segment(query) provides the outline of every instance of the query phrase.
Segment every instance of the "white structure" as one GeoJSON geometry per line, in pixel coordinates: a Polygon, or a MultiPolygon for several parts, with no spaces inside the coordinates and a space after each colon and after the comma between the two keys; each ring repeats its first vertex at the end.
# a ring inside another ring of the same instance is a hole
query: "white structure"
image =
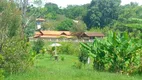
{"type": "Polygon", "coordinates": [[[74,21],[73,22],[78,23],[80,22],[76,20],[72,20],[74,21]]]}
{"type": "Polygon", "coordinates": [[[37,22],[37,28],[38,30],[41,29],[41,22],[37,22]]]}
{"type": "Polygon", "coordinates": [[[90,64],[90,58],[88,57],[87,63],[90,64]]]}
{"type": "Polygon", "coordinates": [[[37,19],[36,20],[37,26],[37,30],[40,30],[41,28],[41,22],[45,21],[45,19],[39,18],[37,19]]]}
{"type": "Polygon", "coordinates": [[[56,47],[61,46],[62,45],[58,43],[54,43],[49,46],[55,47],[55,56],[57,56],[57,52],[56,47]]]}

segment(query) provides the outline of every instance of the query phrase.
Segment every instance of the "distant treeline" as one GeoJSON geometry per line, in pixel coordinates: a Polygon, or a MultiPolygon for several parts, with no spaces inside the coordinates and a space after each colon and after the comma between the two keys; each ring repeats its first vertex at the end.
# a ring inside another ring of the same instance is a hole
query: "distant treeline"
{"type": "MultiPolygon", "coordinates": [[[[96,28],[101,28],[110,27],[114,29],[114,30],[125,31],[133,32],[135,30],[142,31],[142,22],[141,24],[142,18],[141,20],[142,14],[142,6],[139,6],[138,3],[131,2],[130,4],[124,5],[120,5],[121,1],[121,0],[93,0],[89,3],[91,4],[77,5],[69,5],[65,8],[61,8],[57,6],[59,5],[52,3],[46,3],[43,8],[29,6],[27,11],[28,13],[28,15],[30,15],[35,12],[35,17],[42,17],[46,19],[47,19],[48,23],[43,24],[44,29],[63,30],[69,30],[71,29],[68,29],[73,26],[73,22],[69,21],[69,19],[74,20],[79,20],[82,22],[80,26],[79,27],[83,25],[83,29],[87,29],[85,28],[86,26],[88,30],[89,29],[96,28]],[[68,28],[65,27],[68,26],[70,27],[68,28]],[[47,27],[48,25],[48,29],[47,27]]],[[[79,28],[78,30],[80,30],[79,28]]]]}

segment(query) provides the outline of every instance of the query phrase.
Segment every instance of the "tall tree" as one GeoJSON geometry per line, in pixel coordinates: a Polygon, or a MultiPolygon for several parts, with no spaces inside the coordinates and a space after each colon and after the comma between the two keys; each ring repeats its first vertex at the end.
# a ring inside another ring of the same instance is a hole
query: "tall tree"
{"type": "Polygon", "coordinates": [[[56,27],[57,30],[62,31],[67,31],[71,29],[74,25],[73,26],[73,21],[71,19],[67,19],[63,21],[56,27]]]}
{"type": "Polygon", "coordinates": [[[65,16],[70,18],[73,19],[82,19],[83,16],[86,15],[87,11],[87,8],[88,4],[84,4],[86,5],[77,6],[79,5],[70,5],[66,8],[64,10],[64,14],[67,15],[65,16]]]}
{"type": "Polygon", "coordinates": [[[131,32],[131,36],[136,37],[142,37],[142,18],[141,20],[142,14],[141,15],[142,11],[142,6],[139,6],[138,3],[136,3],[130,2],[132,3],[119,7],[121,8],[120,13],[118,19],[115,24],[114,27],[116,29],[120,31],[126,31],[127,30],[130,34],[131,32]]]}
{"type": "MultiPolygon", "coordinates": [[[[3,69],[6,75],[7,74],[11,74],[21,71],[23,71],[28,68],[29,64],[30,55],[29,53],[28,46],[26,42],[22,37],[21,39],[21,29],[22,31],[21,22],[22,22],[21,19],[21,12],[17,7],[15,4],[15,3],[7,1],[8,0],[0,0],[0,54],[1,58],[3,58],[4,59],[0,59],[0,70],[3,69]]],[[[1,80],[1,77],[0,79],[1,80]]]]}
{"type": "Polygon", "coordinates": [[[59,9],[57,4],[51,3],[46,3],[44,7],[46,8],[48,12],[52,12],[59,13],[59,9]]]}
{"type": "Polygon", "coordinates": [[[54,19],[58,18],[57,17],[57,14],[61,13],[60,12],[57,4],[51,3],[46,3],[44,7],[45,10],[43,14],[45,15],[45,18],[54,19]]]}
{"type": "Polygon", "coordinates": [[[119,0],[92,0],[90,6],[88,7],[88,11],[86,16],[84,18],[85,23],[86,23],[88,28],[90,28],[94,26],[101,27],[103,27],[107,25],[112,22],[112,21],[117,19],[118,17],[118,12],[120,4],[121,1],[119,0]]]}
{"type": "Polygon", "coordinates": [[[39,7],[43,6],[42,5],[42,0],[34,0],[34,4],[39,7]]]}

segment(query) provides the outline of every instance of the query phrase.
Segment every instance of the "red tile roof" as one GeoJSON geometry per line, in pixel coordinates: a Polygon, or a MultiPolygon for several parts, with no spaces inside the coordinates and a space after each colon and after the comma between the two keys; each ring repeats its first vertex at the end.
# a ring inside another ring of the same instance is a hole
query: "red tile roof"
{"type": "MultiPolygon", "coordinates": [[[[42,31],[40,32],[35,32],[35,36],[33,37],[38,38],[38,37],[45,38],[56,38],[63,37],[70,38],[74,36],[78,36],[79,35],[74,35],[72,32],[68,31],[42,31]],[[40,33],[42,32],[43,34],[40,33]]],[[[83,37],[85,36],[92,37],[104,37],[104,34],[103,33],[95,32],[84,32],[86,33],[78,34],[83,37]]]]}
{"type": "Polygon", "coordinates": [[[35,37],[34,35],[35,39],[37,37],[43,37],[52,38],[56,38],[64,36],[64,37],[71,38],[73,36],[70,34],[73,34],[69,31],[40,31],[44,34],[42,36],[40,32],[35,32],[35,37]]]}

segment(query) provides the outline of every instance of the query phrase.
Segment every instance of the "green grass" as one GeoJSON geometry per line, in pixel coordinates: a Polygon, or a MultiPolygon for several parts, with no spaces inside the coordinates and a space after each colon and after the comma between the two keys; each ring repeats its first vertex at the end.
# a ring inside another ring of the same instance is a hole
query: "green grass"
{"type": "Polygon", "coordinates": [[[34,67],[30,70],[24,73],[15,74],[7,77],[7,78],[4,79],[7,80],[141,80],[142,78],[142,77],[138,76],[130,76],[113,73],[103,72],[98,72],[92,69],[91,65],[93,64],[87,65],[81,69],[76,69],[78,68],[73,67],[74,63],[77,61],[77,57],[66,55],[61,55],[66,59],[63,61],[59,60],[59,61],[50,60],[50,59],[48,55],[44,55],[46,56],[39,56],[38,59],[36,59],[34,67]]]}

